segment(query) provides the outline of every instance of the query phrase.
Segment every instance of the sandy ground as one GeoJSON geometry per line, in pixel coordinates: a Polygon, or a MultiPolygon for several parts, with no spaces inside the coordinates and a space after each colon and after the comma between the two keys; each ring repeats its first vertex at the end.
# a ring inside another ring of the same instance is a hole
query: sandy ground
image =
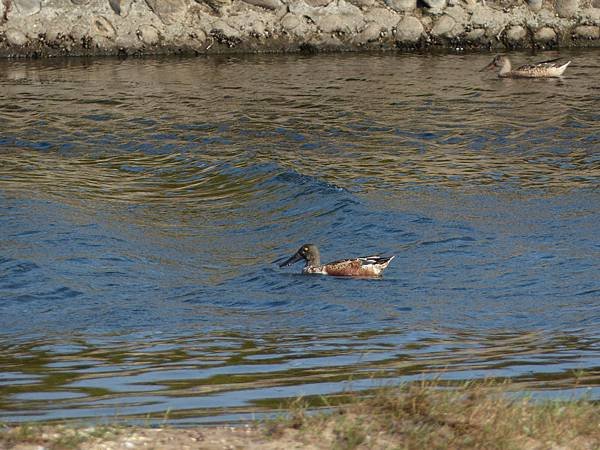
{"type": "Polygon", "coordinates": [[[287,430],[282,433],[274,440],[265,436],[264,432],[249,426],[240,427],[218,427],[187,429],[164,428],[160,429],[136,428],[129,429],[125,428],[112,431],[100,431],[93,427],[80,429],[73,433],[69,430],[59,431],[49,429],[40,434],[39,443],[20,443],[13,446],[4,446],[0,443],[0,450],[46,450],[62,448],[75,448],[85,450],[116,450],[149,449],[179,450],[194,449],[212,450],[221,449],[263,449],[267,450],[284,449],[318,449],[331,447],[312,444],[301,440],[300,433],[295,430],[287,430]]]}

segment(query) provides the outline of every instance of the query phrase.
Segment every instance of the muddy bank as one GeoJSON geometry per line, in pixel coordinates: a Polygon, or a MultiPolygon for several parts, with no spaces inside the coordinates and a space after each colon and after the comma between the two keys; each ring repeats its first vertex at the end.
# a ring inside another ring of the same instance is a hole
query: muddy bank
{"type": "Polygon", "coordinates": [[[180,53],[189,54],[245,52],[340,51],[445,48],[455,49],[552,48],[571,46],[594,46],[600,44],[600,0],[502,0],[493,2],[473,0],[43,0],[0,0],[0,57],[37,57],[75,55],[134,55],[180,53]]]}

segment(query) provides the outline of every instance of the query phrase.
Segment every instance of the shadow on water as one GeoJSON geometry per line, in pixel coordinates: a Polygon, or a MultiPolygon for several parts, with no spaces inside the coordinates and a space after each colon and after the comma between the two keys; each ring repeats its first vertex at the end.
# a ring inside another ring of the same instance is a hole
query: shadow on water
{"type": "Polygon", "coordinates": [[[599,343],[598,237],[600,169],[596,73],[600,64],[598,54],[575,52],[568,76],[561,80],[500,80],[468,69],[485,65],[489,55],[389,55],[264,56],[203,59],[0,61],[0,82],[6,95],[0,105],[0,347],[0,422],[109,417],[161,420],[168,409],[174,424],[238,420],[274,410],[287,397],[327,394],[431,377],[448,384],[488,377],[513,379],[520,390],[563,397],[585,393],[598,399],[599,343]],[[398,255],[382,279],[362,280],[300,276],[299,267],[280,269],[271,262],[290,255],[304,242],[318,243],[325,260],[379,252],[398,255]]]}

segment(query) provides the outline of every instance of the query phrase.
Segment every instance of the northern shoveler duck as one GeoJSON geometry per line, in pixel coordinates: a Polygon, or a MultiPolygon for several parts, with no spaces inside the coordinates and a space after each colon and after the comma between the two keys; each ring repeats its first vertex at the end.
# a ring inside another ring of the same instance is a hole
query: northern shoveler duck
{"type": "Polygon", "coordinates": [[[360,257],[335,261],[325,264],[321,264],[319,251],[316,245],[310,244],[305,244],[291,257],[280,265],[280,267],[289,266],[303,259],[306,261],[302,273],[307,274],[318,274],[338,276],[359,277],[379,277],[395,256],[387,257],[376,256],[360,257]]]}
{"type": "Polygon", "coordinates": [[[498,55],[492,60],[493,61],[481,70],[482,71],[488,70],[495,67],[500,69],[499,70],[498,76],[502,78],[537,78],[560,77],[571,62],[571,60],[563,64],[557,63],[560,58],[540,62],[532,64],[523,65],[515,69],[512,69],[510,59],[506,56],[502,55],[498,55]]]}

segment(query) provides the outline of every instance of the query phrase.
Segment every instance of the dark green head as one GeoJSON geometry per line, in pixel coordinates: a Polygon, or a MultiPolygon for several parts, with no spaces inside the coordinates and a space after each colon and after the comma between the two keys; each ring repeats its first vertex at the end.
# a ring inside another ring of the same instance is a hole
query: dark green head
{"type": "Polygon", "coordinates": [[[320,266],[320,256],[319,251],[316,245],[312,244],[303,244],[300,248],[294,255],[284,262],[280,264],[280,268],[281,267],[289,266],[303,259],[308,263],[305,265],[313,266],[320,266]]]}

